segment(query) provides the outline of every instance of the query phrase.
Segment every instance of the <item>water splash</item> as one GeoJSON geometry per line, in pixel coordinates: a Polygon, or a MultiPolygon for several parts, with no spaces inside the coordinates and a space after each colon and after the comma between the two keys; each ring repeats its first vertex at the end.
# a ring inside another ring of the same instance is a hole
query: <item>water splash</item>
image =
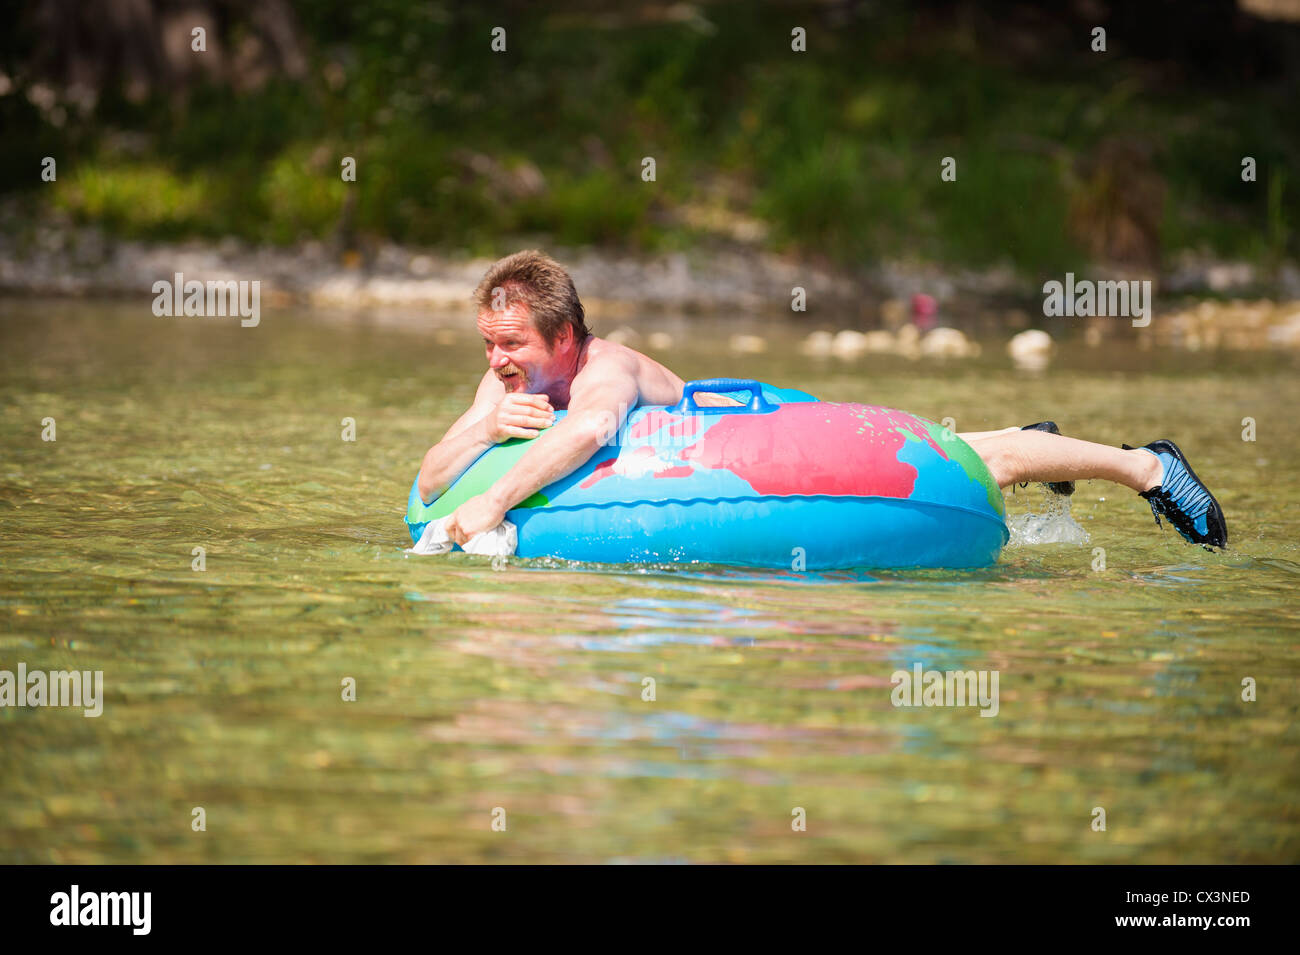
{"type": "Polygon", "coordinates": [[[1049,544],[1087,544],[1091,536],[1071,516],[1070,497],[1055,494],[1047,490],[1046,485],[1039,485],[1043,498],[1041,506],[1034,510],[1008,519],[1007,524],[1010,534],[1009,547],[1049,544]]]}

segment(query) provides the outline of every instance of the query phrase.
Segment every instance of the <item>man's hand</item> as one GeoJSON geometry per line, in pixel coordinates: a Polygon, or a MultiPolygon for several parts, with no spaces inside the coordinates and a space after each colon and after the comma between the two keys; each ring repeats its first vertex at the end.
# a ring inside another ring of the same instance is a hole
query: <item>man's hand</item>
{"type": "Polygon", "coordinates": [[[462,547],[476,534],[494,529],[505,519],[505,511],[484,493],[465,500],[449,517],[445,529],[450,539],[462,547]]]}
{"type": "Polygon", "coordinates": [[[554,410],[544,394],[510,393],[505,395],[486,417],[485,424],[489,438],[498,444],[514,437],[523,438],[536,438],[541,430],[555,424],[554,410]]]}
{"type": "MultiPolygon", "coordinates": [[[[528,499],[530,495],[573,472],[609,441],[631,409],[637,406],[639,395],[636,361],[627,354],[615,354],[589,359],[588,364],[575,376],[571,385],[567,416],[530,445],[514,466],[497,480],[486,494],[496,507],[483,508],[482,514],[490,511],[499,521],[500,515],[528,499]]],[[[462,532],[471,531],[463,520],[459,525],[462,532]]],[[[483,521],[473,529],[480,530],[488,523],[483,521]]],[[[481,521],[483,516],[475,509],[476,520],[481,521]]],[[[469,509],[472,499],[462,506],[469,509]]]]}

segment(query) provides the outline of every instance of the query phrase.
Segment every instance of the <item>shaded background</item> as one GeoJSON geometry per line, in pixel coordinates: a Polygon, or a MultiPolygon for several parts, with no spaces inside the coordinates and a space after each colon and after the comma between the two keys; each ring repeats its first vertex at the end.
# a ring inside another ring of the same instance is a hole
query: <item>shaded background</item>
{"type": "Polygon", "coordinates": [[[1009,264],[1022,273],[1061,271],[1089,262],[1167,271],[1180,253],[1250,262],[1270,277],[1296,249],[1300,95],[1300,4],[1286,0],[1053,4],[946,2],[696,3],[498,5],[352,0],[95,0],[36,0],[0,40],[0,119],[5,141],[0,170],[8,229],[20,242],[33,221],[97,224],[113,236],[142,238],[223,237],[280,245],[318,239],[369,264],[384,240],[493,256],[523,241],[644,252],[719,246],[776,250],[852,270],[890,256],[976,267],[1009,264]],[[59,157],[59,181],[45,185],[37,175],[43,155],[59,157]],[[958,159],[958,183],[940,182],[940,158],[958,159]],[[340,181],[342,156],[358,159],[357,183],[340,181]],[[1242,156],[1258,160],[1258,182],[1241,182],[1242,156]],[[789,49],[793,26],[807,29],[807,54],[789,49]],[[208,52],[190,51],[190,29],[206,28],[208,52]],[[657,158],[657,183],[639,179],[643,156],[657,158]],[[507,53],[489,49],[493,26],[507,29],[507,53]],[[1107,53],[1091,52],[1091,30],[1107,30],[1107,53]]]}

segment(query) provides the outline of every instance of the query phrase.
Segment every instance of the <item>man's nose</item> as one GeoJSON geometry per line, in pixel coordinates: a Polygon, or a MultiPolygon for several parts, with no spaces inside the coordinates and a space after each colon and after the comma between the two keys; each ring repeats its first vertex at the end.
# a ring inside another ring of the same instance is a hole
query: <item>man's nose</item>
{"type": "Polygon", "coordinates": [[[499,347],[494,345],[489,356],[489,366],[495,369],[503,367],[509,364],[510,360],[506,355],[499,347]]]}

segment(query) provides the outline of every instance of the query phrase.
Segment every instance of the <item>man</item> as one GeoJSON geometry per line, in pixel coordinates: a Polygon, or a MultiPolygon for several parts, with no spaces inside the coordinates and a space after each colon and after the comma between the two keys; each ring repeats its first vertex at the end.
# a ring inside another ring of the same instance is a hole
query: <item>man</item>
{"type": "MultiPolygon", "coordinates": [[[[452,540],[463,545],[475,534],[494,529],[511,509],[537,491],[580,467],[621,427],[628,412],[640,404],[670,405],[680,401],[685,381],[664,366],[633,349],[594,337],[585,326],[585,313],[569,274],[557,263],[538,251],[520,251],[491,266],[473,295],[488,365],[471,406],[423,457],[417,490],[427,503],[443,493],[487,448],[513,437],[532,439],[549,430],[489,491],[466,500],[451,515],[445,529],[452,540]],[[567,409],[566,419],[555,425],[556,409],[567,409]]],[[[1148,501],[1158,524],[1164,515],[1188,542],[1226,546],[1226,525],[1221,508],[1173,443],[1163,439],[1141,448],[1115,448],[1061,436],[1052,421],[1033,426],[959,435],[980,455],[1001,487],[1032,481],[1048,483],[1055,493],[1072,494],[1074,480],[1100,478],[1134,489],[1148,501]]],[[[727,396],[698,395],[699,404],[732,404],[727,396]]]]}

